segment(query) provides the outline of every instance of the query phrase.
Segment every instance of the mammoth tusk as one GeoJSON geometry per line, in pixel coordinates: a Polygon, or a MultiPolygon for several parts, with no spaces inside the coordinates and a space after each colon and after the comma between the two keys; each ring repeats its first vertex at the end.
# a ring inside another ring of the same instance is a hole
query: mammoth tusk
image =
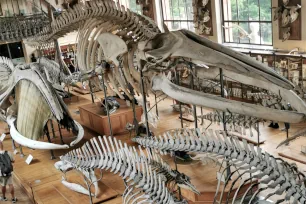
{"type": "Polygon", "coordinates": [[[52,149],[67,149],[70,147],[67,145],[61,145],[50,143],[37,141],[29,139],[25,137],[19,133],[15,126],[15,122],[16,118],[11,116],[8,116],[7,121],[10,127],[10,133],[13,139],[19,144],[23,146],[28,147],[32,149],[47,149],[45,150],[52,149]]]}
{"type": "Polygon", "coordinates": [[[172,83],[164,76],[154,76],[152,79],[153,86],[152,89],[162,91],[169,96],[181,102],[215,109],[224,111],[228,111],[240,114],[247,115],[259,118],[270,120],[292,123],[297,123],[305,121],[305,115],[300,113],[272,109],[259,106],[247,103],[235,101],[223,98],[213,95],[201,92],[192,90],[176,85],[172,83]]]}

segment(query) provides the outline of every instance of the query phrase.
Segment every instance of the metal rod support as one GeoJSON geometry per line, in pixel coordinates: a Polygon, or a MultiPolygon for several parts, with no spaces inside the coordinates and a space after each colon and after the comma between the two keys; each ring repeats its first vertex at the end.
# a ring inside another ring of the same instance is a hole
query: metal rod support
{"type": "Polygon", "coordinates": [[[53,139],[56,138],[55,132],[52,120],[49,120],[50,122],[52,132],[53,136],[53,139]]]}
{"type": "MultiPolygon", "coordinates": [[[[52,142],[49,134],[48,126],[46,124],[45,129],[45,133],[49,142],[51,143],[52,142]]],[[[50,150],[51,156],[51,160],[55,159],[54,153],[53,150],[50,150]]]]}
{"type": "MultiPolygon", "coordinates": [[[[180,116],[181,128],[183,128],[183,124],[182,111],[182,104],[179,100],[179,104],[180,116]]],[[[177,85],[180,85],[180,71],[179,73],[176,69],[176,81],[177,85]]]]}
{"type": "Polygon", "coordinates": [[[158,110],[158,106],[157,102],[158,104],[157,99],[156,93],[154,94],[155,98],[155,103],[156,115],[159,116],[158,110]]]}
{"type": "Polygon", "coordinates": [[[111,122],[109,111],[109,108],[107,102],[107,96],[104,80],[104,75],[103,70],[101,74],[102,84],[104,95],[105,106],[107,114],[109,126],[110,132],[110,136],[113,136],[113,134],[111,122]]]}
{"type": "Polygon", "coordinates": [[[94,102],[94,98],[93,94],[92,85],[91,81],[89,79],[89,85],[90,91],[92,102],[93,104],[94,102]]]}
{"type": "MultiPolygon", "coordinates": [[[[196,105],[193,105],[193,114],[194,118],[195,128],[198,128],[197,114],[196,105]]],[[[194,90],[194,77],[192,73],[191,76],[191,89],[194,90]]],[[[195,68],[194,70],[192,66],[190,67],[192,72],[193,72],[193,70],[196,75],[195,68]]]]}
{"type": "Polygon", "coordinates": [[[63,140],[63,137],[61,131],[61,127],[59,123],[58,122],[58,127],[60,136],[61,144],[65,144],[63,140]]]}
{"type": "Polygon", "coordinates": [[[140,70],[141,80],[141,89],[143,97],[144,112],[145,116],[146,130],[147,136],[150,137],[149,125],[147,112],[147,108],[146,103],[147,105],[146,95],[144,87],[143,75],[142,66],[140,70]]]}

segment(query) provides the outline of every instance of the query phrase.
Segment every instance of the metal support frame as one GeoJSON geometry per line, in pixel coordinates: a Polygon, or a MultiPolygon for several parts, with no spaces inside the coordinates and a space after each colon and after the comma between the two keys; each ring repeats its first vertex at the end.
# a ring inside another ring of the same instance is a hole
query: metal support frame
{"type": "Polygon", "coordinates": [[[258,139],[257,143],[257,147],[261,146],[260,145],[260,137],[259,126],[259,122],[257,122],[257,127],[256,125],[257,129],[257,141],[258,139]]]}
{"type": "MultiPolygon", "coordinates": [[[[183,124],[182,111],[182,104],[179,100],[180,117],[181,127],[182,128],[183,128],[183,124]]],[[[177,85],[180,85],[180,73],[176,68],[175,72],[176,80],[177,85]]],[[[178,170],[178,168],[176,160],[176,152],[174,152],[174,157],[175,169],[178,170]]],[[[182,196],[180,187],[178,187],[179,195],[180,200],[182,200],[182,196]]]]}
{"type": "Polygon", "coordinates": [[[92,88],[92,84],[90,80],[89,81],[89,85],[91,97],[92,103],[94,103],[94,97],[92,88]]]}
{"type": "Polygon", "coordinates": [[[105,86],[104,77],[103,69],[101,75],[102,84],[104,95],[105,106],[107,114],[109,126],[110,132],[110,136],[113,136],[113,134],[111,122],[109,111],[109,108],[107,102],[107,95],[105,86]]]}
{"type": "Polygon", "coordinates": [[[135,98],[133,97],[132,103],[133,117],[133,123],[135,130],[136,135],[138,135],[139,132],[138,131],[139,124],[137,118],[136,113],[136,109],[135,98]]]}
{"type": "Polygon", "coordinates": [[[52,132],[53,138],[53,139],[56,138],[55,132],[53,124],[53,121],[51,120],[49,120],[52,132]]]}
{"type": "MultiPolygon", "coordinates": [[[[49,142],[52,143],[49,133],[48,127],[46,124],[45,129],[45,133],[49,142]]],[[[51,160],[56,159],[56,156],[55,158],[53,150],[50,150],[51,156],[51,160]]]]}
{"type": "MultiPolygon", "coordinates": [[[[195,128],[198,128],[197,115],[196,105],[193,105],[193,114],[194,118],[195,128]]],[[[191,74],[191,89],[194,90],[194,76],[195,75],[191,74]]],[[[190,68],[192,72],[196,75],[196,71],[192,65],[191,64],[190,68]]]]}
{"type": "Polygon", "coordinates": [[[155,98],[155,103],[156,115],[159,116],[158,110],[158,106],[157,102],[158,104],[157,100],[156,93],[154,94],[155,98]]]}
{"type": "Polygon", "coordinates": [[[61,131],[61,127],[59,123],[58,122],[58,127],[60,136],[61,144],[65,144],[63,140],[62,132],[61,131]]]}
{"type": "Polygon", "coordinates": [[[141,89],[143,97],[144,112],[145,116],[146,130],[147,136],[150,137],[150,134],[149,125],[147,111],[147,105],[146,107],[147,103],[146,95],[145,90],[144,83],[143,79],[144,81],[143,70],[142,70],[143,68],[141,64],[140,73],[141,85],[141,89]]]}
{"type": "MultiPolygon", "coordinates": [[[[221,97],[225,98],[223,97],[225,97],[224,88],[224,83],[223,72],[222,68],[219,68],[220,74],[218,75],[220,75],[221,97]]],[[[231,175],[231,171],[227,158],[225,158],[226,160],[226,164],[227,168],[226,173],[226,178],[229,179],[227,178],[231,175]]],[[[227,134],[226,124],[225,115],[226,115],[225,112],[222,112],[222,116],[223,126],[225,133],[227,134]]]]}
{"type": "Polygon", "coordinates": [[[23,158],[25,155],[23,153],[22,146],[20,145],[19,144],[20,156],[21,157],[23,158]]]}
{"type": "MultiPolygon", "coordinates": [[[[180,117],[181,127],[182,128],[183,128],[183,124],[182,111],[182,104],[179,100],[180,117]]],[[[175,71],[176,77],[176,84],[179,85],[180,85],[180,73],[176,68],[176,73],[175,71]]]]}
{"type": "MultiPolygon", "coordinates": [[[[220,86],[221,92],[221,97],[225,98],[223,97],[225,97],[224,88],[224,83],[223,72],[222,68],[219,68],[220,74],[219,73],[220,79],[220,84],[221,88],[220,86]]],[[[225,112],[222,113],[223,117],[222,115],[223,125],[224,131],[227,132],[226,127],[225,112]]]]}

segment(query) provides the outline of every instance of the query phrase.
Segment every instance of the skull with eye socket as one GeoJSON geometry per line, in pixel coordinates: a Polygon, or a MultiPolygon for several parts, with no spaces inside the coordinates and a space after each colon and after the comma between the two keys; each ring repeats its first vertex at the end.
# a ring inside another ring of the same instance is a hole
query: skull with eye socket
{"type": "Polygon", "coordinates": [[[158,66],[159,67],[163,67],[167,66],[168,63],[169,65],[170,58],[177,48],[179,47],[182,40],[174,33],[163,33],[156,35],[153,39],[146,41],[140,42],[138,45],[138,51],[140,54],[142,60],[146,61],[146,65],[145,65],[147,69],[158,66]]]}

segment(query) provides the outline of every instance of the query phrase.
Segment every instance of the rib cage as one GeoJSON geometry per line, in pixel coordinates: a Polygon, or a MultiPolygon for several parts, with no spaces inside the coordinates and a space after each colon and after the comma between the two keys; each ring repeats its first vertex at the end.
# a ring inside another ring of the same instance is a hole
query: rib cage
{"type": "Polygon", "coordinates": [[[36,35],[44,29],[49,29],[50,23],[46,15],[44,14],[34,14],[36,15],[27,16],[9,17],[1,18],[0,21],[0,28],[1,32],[0,35],[0,42],[20,41],[21,40],[27,38],[32,37],[36,35]]]}
{"type": "MultiPolygon", "coordinates": [[[[275,192],[269,194],[264,198],[267,199],[273,195],[276,194],[280,195],[284,193],[284,199],[276,201],[279,203],[288,200],[293,199],[295,203],[306,203],[306,189],[304,183],[305,175],[298,171],[296,167],[278,158],[276,158],[266,152],[263,154],[261,148],[254,148],[254,146],[244,141],[242,146],[237,138],[233,137],[228,137],[224,131],[216,131],[210,130],[201,132],[199,129],[183,129],[175,132],[167,132],[162,136],[152,138],[144,137],[145,138],[139,137],[133,138],[134,141],[145,147],[152,148],[157,150],[164,154],[173,151],[179,151],[205,153],[210,153],[214,155],[228,158],[230,165],[235,166],[238,170],[243,171],[242,176],[252,172],[254,178],[258,179],[259,183],[264,185],[264,187],[260,187],[253,195],[251,200],[247,203],[252,203],[252,201],[258,193],[267,189],[276,189],[275,192]]],[[[251,189],[249,188],[244,197],[251,189]]],[[[259,184],[253,184],[252,187],[253,187],[259,184]]],[[[241,177],[239,176],[235,182],[241,177]]],[[[233,202],[234,202],[236,197],[234,197],[233,202]]],[[[243,199],[241,202],[244,203],[243,199]]],[[[231,188],[232,191],[233,186],[231,188]]]]}
{"type": "Polygon", "coordinates": [[[116,29],[125,30],[124,35],[127,38],[131,38],[128,36],[133,36],[133,39],[137,41],[150,39],[160,32],[156,24],[152,20],[148,18],[130,11],[131,10],[127,9],[111,0],[96,0],[94,1],[86,1],[85,5],[83,6],[79,4],[75,5],[73,9],[71,8],[64,12],[51,23],[51,27],[44,27],[42,32],[38,33],[34,38],[30,39],[30,41],[37,42],[42,44],[50,42],[68,33],[78,29],[80,25],[84,25],[84,21],[87,21],[91,19],[101,24],[109,21],[109,27],[113,27],[117,25],[116,29]]]}
{"type": "MultiPolygon", "coordinates": [[[[153,153],[147,158],[139,146],[141,154],[137,153],[135,148],[129,147],[126,144],[122,145],[121,140],[117,141],[116,138],[103,136],[105,137],[98,136],[98,140],[94,138],[90,140],[90,142],[85,143],[81,148],[72,150],[60,158],[63,162],[71,164],[73,168],[87,171],[90,169],[92,170],[98,168],[98,169],[109,170],[115,174],[119,174],[123,179],[127,181],[128,186],[123,197],[123,203],[127,203],[137,195],[137,197],[141,195],[141,199],[153,202],[154,203],[165,203],[163,204],[177,203],[174,195],[167,189],[163,174],[174,178],[174,172],[167,164],[158,162],[157,156],[153,153]],[[138,193],[141,188],[142,194],[138,195],[139,193],[134,195],[133,191],[138,193]]],[[[148,156],[150,151],[148,148],[147,150],[148,156]]]]}

